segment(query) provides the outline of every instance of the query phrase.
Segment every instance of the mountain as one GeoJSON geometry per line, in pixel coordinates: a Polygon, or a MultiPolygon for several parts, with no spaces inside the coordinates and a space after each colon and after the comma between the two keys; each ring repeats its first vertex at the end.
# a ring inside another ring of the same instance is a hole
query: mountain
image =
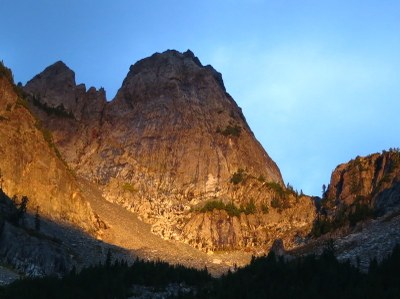
{"type": "Polygon", "coordinates": [[[385,151],[381,154],[373,154],[366,157],[357,157],[349,162],[338,166],[334,171],[326,194],[326,201],[329,206],[340,206],[353,207],[355,213],[357,207],[364,206],[369,209],[376,215],[382,215],[393,210],[400,205],[400,151],[397,149],[390,149],[389,151],[385,151]]]}
{"type": "Polygon", "coordinates": [[[55,145],[66,163],[77,175],[96,185],[108,201],[117,203],[139,215],[142,220],[152,225],[152,231],[166,239],[178,240],[205,251],[251,248],[268,248],[276,238],[283,238],[286,246],[293,247],[295,238],[302,238],[310,231],[315,214],[313,204],[309,197],[297,195],[292,188],[286,188],[278,168],[256,139],[245,119],[241,110],[225,89],[221,75],[210,66],[203,66],[190,50],[183,53],[169,50],[139,61],[131,67],[116,97],[107,103],[104,90],[88,89],[82,84],[76,85],[74,72],[61,62],[51,65],[27,83],[23,90],[29,94],[33,110],[41,120],[44,127],[52,133],[55,145]]]}
{"type": "MultiPolygon", "coordinates": [[[[37,276],[61,273],[69,270],[75,265],[79,267],[97,260],[100,254],[94,252],[91,258],[86,259],[85,252],[77,243],[85,239],[85,249],[102,248],[91,245],[93,239],[100,237],[106,227],[105,223],[93,212],[92,208],[80,187],[77,178],[64,162],[53,142],[51,132],[47,131],[29,109],[22,90],[13,84],[11,71],[1,64],[0,69],[0,250],[0,264],[13,268],[20,273],[37,276]],[[25,197],[25,210],[21,208],[25,197]],[[36,212],[36,220],[32,217],[36,212]]],[[[0,285],[5,278],[0,271],[0,285]]]]}
{"type": "Polygon", "coordinates": [[[390,253],[396,244],[400,244],[400,151],[398,147],[364,157],[359,156],[346,163],[339,165],[332,173],[330,183],[322,199],[318,204],[318,213],[311,234],[314,238],[310,239],[305,246],[296,248],[292,254],[307,254],[321,252],[326,245],[326,240],[333,240],[335,247],[335,252],[338,259],[345,261],[349,260],[363,270],[367,270],[371,260],[376,259],[380,261],[390,253]]]}
{"type": "Polygon", "coordinates": [[[400,240],[400,158],[398,148],[355,159],[340,165],[333,171],[330,183],[322,199],[299,194],[291,185],[285,185],[279,169],[257,140],[249,127],[241,110],[225,89],[221,75],[212,66],[203,66],[193,52],[168,51],[157,53],[132,65],[115,98],[107,102],[104,89],[88,88],[75,82],[75,73],[61,60],[48,67],[22,87],[13,85],[11,71],[2,66],[0,72],[0,262],[29,275],[61,274],[75,266],[80,267],[102,261],[110,250],[112,256],[129,260],[138,257],[151,260],[161,259],[171,263],[207,269],[216,275],[249,263],[252,255],[261,255],[270,250],[288,257],[322,252],[328,240],[333,240],[336,255],[341,260],[349,260],[365,269],[373,257],[385,257],[400,240]],[[25,194],[29,199],[25,223],[19,224],[12,220],[25,194]],[[42,219],[41,230],[35,228],[35,211],[42,219]]]}
{"type": "Polygon", "coordinates": [[[400,208],[400,151],[397,149],[390,149],[389,151],[385,151],[364,157],[359,156],[352,160],[336,167],[332,174],[330,182],[321,202],[318,220],[314,226],[314,231],[319,235],[347,225],[353,226],[358,222],[365,220],[380,217],[392,213],[400,208]]]}
{"type": "Polygon", "coordinates": [[[20,92],[6,76],[0,76],[0,152],[1,188],[8,194],[20,196],[25,195],[29,197],[31,206],[40,208],[40,213],[50,219],[63,220],[71,222],[90,233],[95,234],[100,229],[99,220],[83,197],[77,182],[77,179],[60,158],[58,150],[55,146],[50,132],[43,128],[41,122],[30,113],[27,102],[20,96],[20,92]]]}

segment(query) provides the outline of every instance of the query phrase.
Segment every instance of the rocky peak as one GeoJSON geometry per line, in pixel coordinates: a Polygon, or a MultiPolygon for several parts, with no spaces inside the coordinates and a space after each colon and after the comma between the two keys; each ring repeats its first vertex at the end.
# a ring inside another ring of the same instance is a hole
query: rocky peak
{"type": "MultiPolygon", "coordinates": [[[[178,239],[204,250],[228,249],[252,246],[269,246],[276,234],[269,234],[267,227],[284,226],[291,232],[285,242],[297,233],[304,235],[312,222],[314,212],[311,201],[306,197],[297,198],[294,193],[285,191],[283,181],[278,167],[255,138],[236,102],[226,93],[221,75],[210,66],[203,66],[197,57],[190,51],[181,53],[171,49],[136,62],[130,69],[114,100],[108,103],[102,102],[100,93],[92,90],[85,92],[74,86],[69,90],[60,90],[45,100],[51,103],[56,100],[69,106],[71,93],[78,99],[73,109],[75,119],[50,116],[44,113],[38,113],[46,127],[53,132],[55,142],[68,165],[80,176],[96,184],[109,201],[116,202],[139,214],[142,219],[152,224],[154,232],[167,239],[178,239]],[[213,211],[204,210],[203,206],[214,201],[221,208],[213,211]],[[269,217],[264,215],[268,208],[279,210],[271,213],[269,217]],[[281,198],[279,203],[271,203],[276,194],[281,198]],[[223,209],[235,206],[234,213],[228,213],[223,209]]],[[[38,94],[42,85],[29,83],[26,90],[32,95],[38,94]]]]}
{"type": "Polygon", "coordinates": [[[71,87],[75,85],[75,73],[62,61],[58,61],[53,64],[47,67],[44,71],[37,75],[31,80],[30,81],[37,79],[42,79],[46,80],[46,83],[51,84],[51,82],[53,82],[57,81],[61,84],[66,85],[70,84],[68,85],[71,87]]]}
{"type": "Polygon", "coordinates": [[[328,189],[326,193],[325,204],[329,211],[336,211],[336,214],[341,213],[347,214],[354,218],[357,216],[360,221],[362,217],[382,215],[395,208],[400,208],[400,153],[398,149],[390,149],[389,151],[385,151],[364,157],[357,157],[347,163],[341,164],[333,171],[328,189]]]}
{"type": "Polygon", "coordinates": [[[133,76],[137,74],[146,69],[147,71],[152,70],[160,70],[160,67],[165,66],[169,66],[176,69],[183,66],[193,70],[199,68],[203,68],[203,66],[198,58],[189,50],[183,53],[181,53],[175,50],[168,50],[162,53],[156,53],[149,57],[141,60],[137,62],[130,67],[130,71],[127,76],[133,76]]]}
{"type": "Polygon", "coordinates": [[[24,88],[27,93],[31,95],[33,104],[42,108],[49,114],[55,113],[77,118],[79,121],[83,117],[91,117],[91,113],[98,114],[102,109],[106,102],[106,97],[104,89],[97,90],[92,86],[87,92],[85,84],[81,84],[77,85],[75,81],[75,74],[63,61],[58,61],[47,68],[28,82],[24,88]]]}
{"type": "MultiPolygon", "coordinates": [[[[126,128],[129,123],[130,130],[124,129],[125,135],[131,136],[130,141],[138,140],[141,157],[138,161],[143,161],[145,166],[156,170],[157,175],[163,172],[173,176],[172,182],[187,185],[194,181],[195,189],[203,189],[195,192],[209,192],[212,183],[214,190],[220,184],[226,185],[233,173],[242,168],[255,175],[263,175],[267,180],[283,183],[279,170],[255,139],[239,107],[221,86],[222,79],[217,81],[213,67],[204,67],[191,51],[183,53],[170,50],[142,60],[132,66],[117,95],[106,110],[104,120],[113,124],[114,128],[126,128]],[[151,140],[159,142],[154,146],[163,152],[162,155],[157,154],[157,149],[145,149],[151,140]],[[203,161],[210,161],[203,166],[203,161]],[[180,144],[187,144],[183,148],[180,144]],[[220,161],[226,161],[223,165],[220,161]]],[[[127,136],[122,137],[119,133],[118,142],[124,144],[127,136]]]]}
{"type": "Polygon", "coordinates": [[[75,73],[62,61],[57,61],[48,67],[40,74],[38,75],[47,78],[52,78],[56,76],[60,78],[65,78],[74,82],[75,82],[75,73]]]}
{"type": "Polygon", "coordinates": [[[217,93],[226,93],[221,74],[216,71],[210,66],[203,66],[198,58],[189,50],[183,53],[173,50],[169,50],[165,52],[154,54],[150,57],[143,59],[132,65],[116,98],[123,98],[132,104],[140,100],[151,100],[170,95],[177,98],[182,97],[178,94],[186,94],[186,100],[196,99],[188,94],[193,88],[198,89],[200,88],[205,89],[213,88],[217,93]],[[154,86],[160,86],[152,92],[154,86]],[[146,90],[146,94],[141,93],[146,90]],[[167,90],[169,94],[166,94],[167,90]]]}
{"type": "Polygon", "coordinates": [[[42,72],[36,76],[26,84],[25,89],[28,92],[33,94],[36,98],[40,97],[42,101],[52,107],[63,106],[71,112],[75,98],[75,92],[74,90],[76,86],[75,79],[75,73],[65,65],[62,61],[59,61],[48,67],[42,72]]]}

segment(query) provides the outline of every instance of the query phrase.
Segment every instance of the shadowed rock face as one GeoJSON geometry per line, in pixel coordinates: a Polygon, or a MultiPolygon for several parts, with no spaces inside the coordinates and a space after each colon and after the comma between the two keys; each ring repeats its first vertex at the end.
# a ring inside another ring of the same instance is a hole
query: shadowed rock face
{"type": "Polygon", "coordinates": [[[285,200],[289,202],[284,213],[274,213],[274,207],[269,218],[264,208],[270,206],[277,190],[270,189],[266,183],[271,182],[283,187],[283,181],[279,169],[255,138],[237,104],[226,92],[221,75],[210,66],[203,66],[190,50],[184,53],[170,50],[142,60],[131,66],[129,72],[115,98],[110,102],[105,102],[104,90],[96,91],[93,87],[87,91],[84,85],[76,85],[73,72],[66,66],[59,62],[49,67],[26,84],[25,90],[31,95],[37,113],[47,128],[53,132],[55,142],[66,162],[79,175],[97,184],[109,201],[117,202],[130,210],[138,212],[142,219],[153,224],[153,231],[167,239],[178,239],[205,250],[228,249],[269,245],[275,236],[270,231],[282,226],[287,233],[286,242],[296,234],[305,234],[312,222],[314,211],[311,201],[306,197],[285,196],[285,200]],[[233,216],[217,210],[206,212],[200,209],[206,202],[217,199],[239,207],[254,203],[255,209],[250,213],[233,216]],[[284,214],[289,211],[294,215],[298,209],[304,211],[289,221],[284,214]],[[51,110],[63,110],[62,116],[51,110]]]}

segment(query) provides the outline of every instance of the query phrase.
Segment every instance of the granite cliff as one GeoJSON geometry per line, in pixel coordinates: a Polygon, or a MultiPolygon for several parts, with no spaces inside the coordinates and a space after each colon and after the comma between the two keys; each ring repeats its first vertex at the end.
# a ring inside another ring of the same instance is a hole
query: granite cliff
{"type": "Polygon", "coordinates": [[[99,231],[101,221],[95,215],[83,197],[75,177],[62,160],[59,153],[54,145],[50,132],[43,128],[41,122],[32,115],[28,108],[28,104],[23,98],[17,87],[5,76],[0,76],[0,152],[1,188],[8,194],[20,196],[25,195],[29,198],[28,209],[34,211],[38,206],[43,216],[59,221],[63,220],[78,226],[87,232],[94,234],[99,231]]]}
{"type": "Polygon", "coordinates": [[[309,232],[315,215],[313,204],[309,197],[297,194],[290,188],[285,187],[279,169],[255,138],[237,104],[225,90],[221,74],[209,66],[203,66],[190,50],[184,53],[170,50],[139,61],[131,67],[116,97],[107,103],[104,90],[88,89],[82,84],[76,85],[74,72],[61,62],[53,64],[26,84],[24,90],[29,94],[32,108],[42,121],[45,128],[52,132],[55,144],[67,164],[77,175],[96,184],[108,201],[115,202],[138,214],[142,220],[152,224],[152,231],[166,239],[173,239],[181,241],[203,250],[241,249],[254,247],[268,248],[276,237],[283,238],[286,246],[292,246],[296,237],[303,237],[309,232]]]}
{"type": "Polygon", "coordinates": [[[105,223],[94,212],[83,194],[76,177],[62,159],[52,140],[51,133],[44,128],[39,120],[30,111],[24,94],[20,88],[14,85],[11,71],[1,64],[0,69],[0,264],[10,266],[20,273],[37,276],[63,273],[71,269],[73,265],[80,266],[92,262],[93,258],[88,259],[84,258],[84,251],[74,249],[67,238],[67,234],[73,234],[72,243],[84,236],[94,240],[101,235],[106,227],[105,223]],[[25,203],[26,211],[18,213],[16,207],[21,207],[22,198],[28,199],[25,203]],[[36,225],[33,215],[36,214],[36,225]]]}
{"type": "Polygon", "coordinates": [[[115,98],[107,102],[105,91],[76,83],[74,72],[61,61],[51,65],[21,88],[14,85],[10,71],[2,66],[0,72],[0,263],[6,263],[27,274],[42,275],[65,272],[73,265],[81,266],[102,260],[108,250],[127,260],[137,256],[147,259],[161,259],[198,268],[206,267],[215,274],[248,263],[252,254],[264,254],[276,240],[281,252],[298,255],[321,252],[328,239],[334,239],[339,258],[356,262],[361,256],[361,267],[368,267],[370,258],[386,256],[400,238],[400,157],[398,148],[355,159],[340,165],[333,171],[330,183],[322,199],[300,194],[289,185],[285,186],[278,167],[261,146],[250,129],[241,110],[225,89],[221,74],[210,66],[203,66],[194,53],[169,50],[163,53],[157,53],[132,65],[115,98]],[[27,225],[15,226],[4,216],[13,194],[29,196],[27,225]],[[38,206],[44,221],[41,232],[32,232],[34,212],[38,206]]]}
{"type": "Polygon", "coordinates": [[[400,244],[400,151],[398,147],[364,157],[359,156],[346,163],[341,164],[333,171],[330,182],[319,206],[318,213],[312,232],[315,238],[309,240],[305,246],[294,250],[293,254],[306,254],[322,252],[327,240],[334,240],[336,256],[341,260],[345,261],[349,260],[366,272],[372,259],[381,260],[391,252],[396,244],[400,244]]]}
{"type": "Polygon", "coordinates": [[[347,163],[342,164],[336,167],[332,174],[330,182],[323,200],[323,212],[327,214],[327,217],[343,223],[343,220],[349,220],[352,226],[357,222],[369,218],[378,217],[400,208],[400,153],[398,149],[390,149],[389,151],[385,151],[364,157],[357,157],[347,163]]]}

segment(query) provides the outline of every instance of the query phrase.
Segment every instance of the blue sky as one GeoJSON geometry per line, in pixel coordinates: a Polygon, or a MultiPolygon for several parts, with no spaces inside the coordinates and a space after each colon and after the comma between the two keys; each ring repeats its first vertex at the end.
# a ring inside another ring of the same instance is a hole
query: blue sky
{"type": "Polygon", "coordinates": [[[254,0],[154,1],[112,1],[0,0],[0,10],[3,24],[0,28],[0,59],[13,69],[15,80],[24,83],[46,67],[61,59],[75,71],[78,83],[105,88],[109,99],[113,98],[131,64],[156,52],[172,49],[183,51],[190,49],[199,57],[203,64],[210,64],[222,73],[227,90],[241,107],[255,135],[280,168],[285,180],[308,194],[320,195],[322,184],[327,184],[334,167],[359,155],[365,155],[400,145],[400,1],[370,0],[324,1],[290,0],[272,1],[254,0]]]}

